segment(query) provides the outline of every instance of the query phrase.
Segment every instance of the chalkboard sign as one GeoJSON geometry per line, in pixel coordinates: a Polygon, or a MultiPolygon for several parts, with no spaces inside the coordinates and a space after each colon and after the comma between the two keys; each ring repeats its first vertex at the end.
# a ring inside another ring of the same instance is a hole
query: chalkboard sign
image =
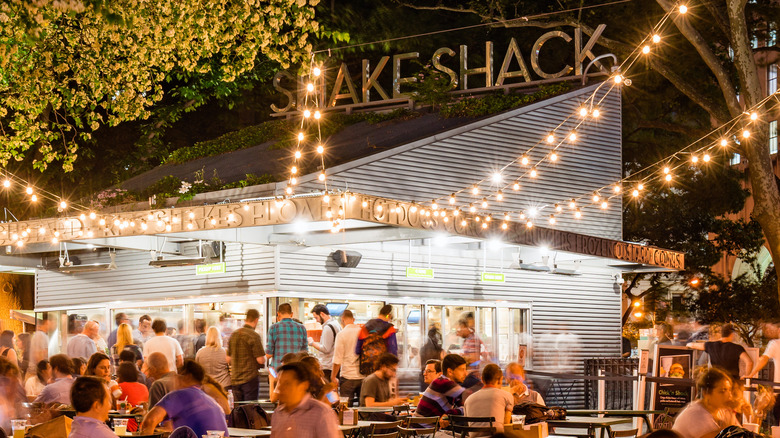
{"type": "Polygon", "coordinates": [[[694,388],[690,386],[694,368],[694,351],[684,346],[662,345],[655,345],[655,352],[653,364],[653,376],[671,379],[685,379],[685,383],[678,385],[671,383],[653,383],[652,394],[652,410],[680,409],[692,401],[695,394],[694,388]]]}

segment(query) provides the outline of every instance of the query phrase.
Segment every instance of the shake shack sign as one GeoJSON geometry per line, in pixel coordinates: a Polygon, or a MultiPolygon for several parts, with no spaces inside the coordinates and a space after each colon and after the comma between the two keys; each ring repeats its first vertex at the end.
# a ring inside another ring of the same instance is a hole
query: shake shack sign
{"type": "MultiPolygon", "coordinates": [[[[497,52],[497,46],[491,41],[486,42],[483,47],[460,45],[456,47],[441,47],[426,61],[418,51],[384,56],[378,59],[363,59],[359,72],[351,70],[347,63],[329,66],[315,89],[321,106],[323,101],[327,107],[340,107],[348,105],[375,103],[380,106],[383,101],[408,98],[410,86],[422,79],[419,73],[412,75],[414,60],[429,66],[449,78],[449,87],[453,89],[468,90],[471,83],[487,89],[511,84],[583,74],[584,67],[597,56],[593,51],[606,25],[598,25],[593,35],[585,35],[579,27],[567,32],[559,30],[546,32],[535,40],[529,50],[523,51],[516,37],[502,43],[506,50],[497,52]],[[556,66],[546,58],[563,58],[557,52],[563,48],[568,51],[567,57],[571,62],[562,61],[556,66]],[[479,58],[479,64],[469,57],[479,58]]],[[[281,105],[270,105],[273,112],[280,113],[303,108],[306,96],[306,86],[313,78],[305,77],[295,78],[290,72],[282,71],[274,77],[273,86],[280,94],[281,105]]]]}

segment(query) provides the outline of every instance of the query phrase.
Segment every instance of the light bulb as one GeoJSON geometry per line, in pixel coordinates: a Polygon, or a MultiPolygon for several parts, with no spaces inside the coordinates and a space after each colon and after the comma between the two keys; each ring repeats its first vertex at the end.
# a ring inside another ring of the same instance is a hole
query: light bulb
{"type": "Polygon", "coordinates": [[[572,209],[576,208],[576,203],[573,199],[569,201],[569,208],[572,209]]]}
{"type": "Polygon", "coordinates": [[[699,159],[698,156],[693,155],[691,159],[692,163],[698,163],[699,159]]]}
{"type": "Polygon", "coordinates": [[[531,217],[535,217],[538,211],[537,208],[533,207],[529,210],[529,216],[531,217]]]}
{"type": "Polygon", "coordinates": [[[563,207],[558,204],[554,204],[556,205],[554,206],[556,211],[560,213],[561,211],[562,213],[563,207]]]}
{"type": "Polygon", "coordinates": [[[526,216],[524,212],[520,212],[519,217],[520,220],[525,220],[526,218],[526,216]]]}
{"type": "Polygon", "coordinates": [[[479,193],[479,189],[476,185],[472,187],[471,192],[475,195],[479,193]]]}
{"type": "Polygon", "coordinates": [[[431,208],[432,210],[436,210],[438,209],[438,205],[436,201],[434,199],[431,204],[431,208]]]}
{"type": "Polygon", "coordinates": [[[322,199],[324,203],[329,203],[331,198],[330,197],[328,194],[325,194],[322,199]]]}
{"type": "Polygon", "coordinates": [[[584,117],[587,116],[588,112],[588,110],[587,109],[583,107],[584,108],[580,108],[579,112],[580,116],[584,117]]]}
{"type": "Polygon", "coordinates": [[[505,213],[504,218],[505,221],[510,221],[511,219],[511,217],[509,213],[505,213]]]}
{"type": "Polygon", "coordinates": [[[530,173],[530,175],[532,178],[536,178],[538,175],[538,173],[536,169],[532,169],[530,173]]]}
{"type": "Polygon", "coordinates": [[[211,217],[210,220],[211,225],[215,225],[217,224],[217,220],[215,218],[211,217]]]}
{"type": "Polygon", "coordinates": [[[709,162],[711,160],[711,156],[708,154],[704,154],[702,159],[703,159],[704,162],[709,162]]]}
{"type": "Polygon", "coordinates": [[[9,179],[5,179],[3,182],[3,186],[6,188],[9,188],[11,184],[11,181],[9,179]]]}
{"type": "Polygon", "coordinates": [[[600,198],[599,194],[595,192],[592,198],[594,203],[595,203],[599,202],[600,198]]]}
{"type": "Polygon", "coordinates": [[[503,230],[507,230],[508,228],[508,224],[505,222],[503,222],[501,226],[501,227],[503,230]]]}
{"type": "Polygon", "coordinates": [[[298,170],[297,166],[292,166],[291,171],[292,174],[296,174],[298,170]]]}
{"type": "MultiPolygon", "coordinates": [[[[195,217],[195,213],[193,212],[189,212],[188,215],[189,219],[194,219],[195,217]]],[[[248,205],[245,205],[245,207],[248,207],[248,205]]]]}
{"type": "Polygon", "coordinates": [[[31,201],[33,202],[37,202],[38,198],[37,195],[33,194],[31,197],[31,201]]]}
{"type": "Polygon", "coordinates": [[[555,219],[554,215],[551,214],[549,220],[550,225],[554,225],[556,223],[556,219],[555,219]]]}
{"type": "Polygon", "coordinates": [[[101,226],[105,226],[106,222],[105,219],[101,218],[99,221],[99,225],[101,226]]]}
{"type": "Polygon", "coordinates": [[[26,193],[29,195],[33,194],[33,188],[28,186],[26,189],[26,193]]]}
{"type": "Polygon", "coordinates": [[[44,233],[45,235],[46,231],[45,227],[40,227],[39,230],[39,234],[43,235],[44,233]]]}
{"type": "Polygon", "coordinates": [[[458,217],[459,216],[461,212],[460,209],[455,209],[453,212],[453,216],[456,217],[458,217]]]}
{"type": "Polygon", "coordinates": [[[660,35],[656,34],[655,33],[652,37],[652,42],[657,44],[658,43],[662,40],[661,39],[660,35]]]}
{"type": "Polygon", "coordinates": [[[165,230],[168,232],[170,232],[172,230],[172,226],[169,224],[165,226],[165,230]]]}
{"type": "Polygon", "coordinates": [[[598,118],[600,115],[600,110],[596,109],[595,108],[592,112],[592,116],[595,118],[598,118]]]}
{"type": "Polygon", "coordinates": [[[288,195],[292,195],[293,193],[293,189],[291,185],[288,185],[285,190],[286,194],[288,195]]]}
{"type": "Polygon", "coordinates": [[[249,211],[250,210],[250,206],[247,204],[246,203],[243,207],[243,208],[245,211],[249,211]]]}
{"type": "Polygon", "coordinates": [[[467,225],[467,221],[466,220],[462,220],[461,222],[461,226],[465,227],[467,225]]]}
{"type": "Polygon", "coordinates": [[[308,83],[306,87],[306,89],[309,93],[310,92],[314,91],[314,84],[312,83],[308,83]]]}
{"type": "Polygon", "coordinates": [[[141,229],[143,230],[147,230],[148,228],[148,226],[146,222],[142,222],[141,225],[141,229]]]}
{"type": "Polygon", "coordinates": [[[93,220],[96,218],[96,213],[92,212],[89,213],[89,218],[93,220]]]}
{"type": "Polygon", "coordinates": [[[687,6],[685,5],[681,5],[679,8],[679,12],[682,14],[686,14],[688,10],[687,6]]]}
{"type": "MultiPolygon", "coordinates": [[[[311,116],[311,111],[307,109],[303,112],[304,119],[305,118],[310,118],[311,116]]],[[[300,140],[300,135],[299,138],[300,140]]]]}
{"type": "Polygon", "coordinates": [[[318,180],[321,181],[325,181],[326,177],[325,173],[320,173],[318,177],[318,180]]]}
{"type": "Polygon", "coordinates": [[[616,193],[620,193],[621,191],[621,187],[618,185],[617,185],[613,187],[613,192],[616,193]]]}
{"type": "Polygon", "coordinates": [[[82,213],[79,217],[81,221],[82,221],[86,220],[86,214],[82,213]]]}
{"type": "Polygon", "coordinates": [[[488,215],[485,219],[486,222],[490,222],[492,220],[492,216],[490,215],[488,215]]]}
{"type": "Polygon", "coordinates": [[[558,157],[558,155],[554,152],[553,151],[550,155],[550,160],[554,162],[557,161],[558,157]]]}
{"type": "Polygon", "coordinates": [[[362,201],[361,205],[363,209],[364,208],[367,208],[368,204],[368,202],[366,201],[362,201]]]}
{"type": "Polygon", "coordinates": [[[670,173],[670,169],[667,165],[667,167],[664,167],[663,172],[664,174],[668,174],[670,173]]]}
{"type": "Polygon", "coordinates": [[[314,112],[314,118],[317,120],[321,119],[321,112],[317,110],[317,111],[314,112]]]}
{"type": "Polygon", "coordinates": [[[299,132],[298,135],[298,141],[303,141],[304,139],[304,134],[303,132],[299,132]]]}
{"type": "Polygon", "coordinates": [[[515,182],[512,187],[514,189],[512,190],[518,191],[520,188],[520,186],[518,182],[515,182]]]}
{"type": "Polygon", "coordinates": [[[608,207],[608,203],[607,201],[603,201],[601,204],[601,209],[607,209],[608,207]]]}
{"type": "Polygon", "coordinates": [[[316,151],[317,149],[317,153],[322,154],[324,151],[324,147],[322,145],[318,145],[316,151]]]}
{"type": "Polygon", "coordinates": [[[632,196],[636,198],[637,197],[638,197],[640,193],[639,190],[634,189],[632,192],[632,196]]]}
{"type": "Polygon", "coordinates": [[[580,210],[578,208],[577,211],[575,213],[575,217],[576,219],[580,219],[582,216],[582,214],[580,210]]]}
{"type": "Polygon", "coordinates": [[[413,213],[417,212],[418,208],[417,208],[416,204],[413,203],[410,208],[410,212],[413,213]]]}
{"type": "Polygon", "coordinates": [[[488,207],[488,203],[486,198],[483,198],[481,205],[483,209],[487,208],[488,207]]]}
{"type": "Polygon", "coordinates": [[[750,137],[750,132],[748,130],[744,130],[742,134],[743,138],[747,138],[746,139],[750,137]]]}
{"type": "Polygon", "coordinates": [[[492,175],[492,179],[494,183],[500,183],[501,181],[501,174],[499,173],[495,173],[492,175]]]}
{"type": "MultiPolygon", "coordinates": [[[[161,227],[165,225],[165,223],[161,220],[157,220],[156,225],[158,226],[156,227],[161,227]]],[[[214,218],[213,220],[212,218],[212,224],[216,223],[215,222],[214,218]]],[[[115,225],[117,224],[115,220],[115,225]]]]}
{"type": "Polygon", "coordinates": [[[90,231],[87,232],[87,237],[90,238],[94,237],[94,232],[90,230],[90,231]]]}
{"type": "Polygon", "coordinates": [[[319,77],[321,74],[322,73],[320,68],[318,67],[314,67],[313,69],[313,73],[315,77],[319,77]]]}
{"type": "Polygon", "coordinates": [[[67,202],[65,201],[61,201],[59,205],[61,209],[66,209],[67,207],[67,202]]]}
{"type": "Polygon", "coordinates": [[[672,180],[672,176],[671,174],[667,174],[665,178],[666,181],[668,182],[672,180]]]}
{"type": "Polygon", "coordinates": [[[531,228],[533,228],[533,222],[529,220],[529,221],[526,222],[526,227],[530,229],[531,228]]]}
{"type": "Polygon", "coordinates": [[[571,141],[575,141],[577,138],[577,136],[575,132],[572,132],[569,136],[569,140],[571,141]]]}
{"type": "Polygon", "coordinates": [[[296,159],[300,159],[302,155],[300,151],[296,151],[294,155],[296,159]]]}
{"type": "Polygon", "coordinates": [[[472,213],[476,212],[476,207],[472,204],[470,204],[469,207],[469,211],[472,213]]]}
{"type": "Polygon", "coordinates": [[[485,222],[482,223],[482,228],[485,229],[489,228],[488,227],[488,224],[485,222]]]}
{"type": "Polygon", "coordinates": [[[728,145],[728,142],[725,138],[720,140],[720,144],[723,148],[724,147],[728,145]]]}
{"type": "Polygon", "coordinates": [[[450,204],[454,204],[456,201],[455,195],[454,193],[450,195],[449,202],[450,204]]]}
{"type": "Polygon", "coordinates": [[[639,183],[637,187],[638,189],[639,190],[644,190],[644,186],[641,182],[640,185],[639,183]]]}
{"type": "Polygon", "coordinates": [[[333,214],[331,209],[330,209],[326,211],[326,218],[332,218],[333,214]]]}
{"type": "Polygon", "coordinates": [[[521,163],[524,165],[528,165],[529,163],[529,158],[525,155],[523,155],[521,159],[521,163]]]}
{"type": "Polygon", "coordinates": [[[650,52],[650,46],[647,46],[647,45],[642,48],[642,53],[647,54],[651,53],[650,52]]]}
{"type": "Polygon", "coordinates": [[[619,74],[614,77],[614,81],[616,84],[620,84],[623,80],[623,79],[622,75],[619,75],[619,74]]]}
{"type": "Polygon", "coordinates": [[[499,201],[503,201],[504,197],[503,193],[502,191],[498,191],[496,194],[496,199],[499,201]]]}
{"type": "Polygon", "coordinates": [[[750,119],[753,121],[757,120],[758,118],[758,114],[756,112],[752,112],[750,115],[750,119]]]}
{"type": "Polygon", "coordinates": [[[194,224],[192,222],[188,222],[187,227],[190,231],[191,230],[194,228],[194,224]]]}

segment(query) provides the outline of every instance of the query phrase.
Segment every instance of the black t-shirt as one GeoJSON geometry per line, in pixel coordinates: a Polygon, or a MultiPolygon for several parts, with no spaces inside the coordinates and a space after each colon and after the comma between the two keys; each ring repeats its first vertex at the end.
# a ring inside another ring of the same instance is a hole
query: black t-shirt
{"type": "Polygon", "coordinates": [[[733,378],[739,379],[739,362],[741,354],[746,352],[744,348],[740,345],[730,342],[713,341],[704,343],[704,350],[710,357],[710,361],[713,366],[721,367],[732,375],[733,378]]]}

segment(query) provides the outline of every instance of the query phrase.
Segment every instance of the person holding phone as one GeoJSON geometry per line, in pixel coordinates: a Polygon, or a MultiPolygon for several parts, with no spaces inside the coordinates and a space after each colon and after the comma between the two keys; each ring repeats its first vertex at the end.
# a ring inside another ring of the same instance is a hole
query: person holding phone
{"type": "Polygon", "coordinates": [[[399,405],[404,403],[406,399],[397,397],[391,399],[390,380],[396,377],[399,360],[396,356],[388,353],[383,353],[380,357],[377,363],[379,368],[364,380],[361,387],[360,400],[360,406],[369,407],[389,407],[399,405]]]}

